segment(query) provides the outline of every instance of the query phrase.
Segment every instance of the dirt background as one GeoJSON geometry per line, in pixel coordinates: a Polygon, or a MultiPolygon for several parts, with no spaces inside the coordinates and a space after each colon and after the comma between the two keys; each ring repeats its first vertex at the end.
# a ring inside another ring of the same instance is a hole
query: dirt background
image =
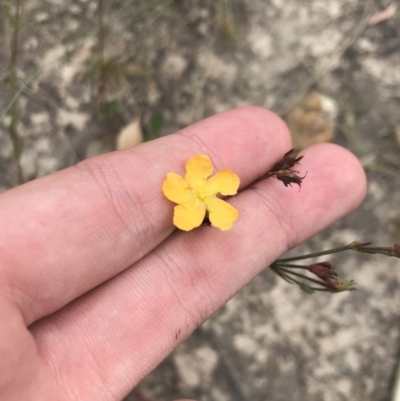
{"type": "MultiPolygon", "coordinates": [[[[365,167],[369,182],[367,199],[357,211],[292,253],[315,251],[360,240],[387,246],[399,241],[400,233],[400,141],[400,1],[369,0],[163,0],[103,0],[25,0],[22,4],[15,70],[12,74],[13,28],[12,17],[16,2],[2,9],[0,16],[0,180],[1,192],[16,185],[19,179],[31,180],[71,165],[87,157],[115,149],[116,136],[123,127],[139,117],[145,140],[168,134],[213,114],[238,106],[252,104],[271,109],[284,117],[290,126],[296,146],[302,147],[317,141],[329,140],[344,146],[356,154],[365,167]],[[385,21],[368,25],[371,16],[397,5],[397,11],[385,21]],[[99,19],[99,6],[103,2],[103,23],[99,19]],[[20,157],[12,157],[21,148],[20,157]]],[[[200,400],[233,401],[254,400],[338,401],[342,400],[385,401],[391,399],[399,357],[400,266],[397,260],[349,254],[334,257],[340,269],[358,282],[358,291],[348,293],[307,295],[279,279],[270,271],[263,272],[190,337],[132,392],[125,401],[193,398],[200,400]]]]}

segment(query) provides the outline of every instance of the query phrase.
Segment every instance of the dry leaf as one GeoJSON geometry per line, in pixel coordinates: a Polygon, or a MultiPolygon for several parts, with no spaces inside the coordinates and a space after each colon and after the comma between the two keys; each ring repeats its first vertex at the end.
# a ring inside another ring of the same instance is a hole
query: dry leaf
{"type": "Polygon", "coordinates": [[[139,119],[133,121],[128,125],[123,128],[117,137],[116,146],[117,150],[126,149],[137,145],[143,142],[143,136],[141,127],[139,119]]]}
{"type": "Polygon", "coordinates": [[[294,147],[302,149],[314,143],[326,142],[332,140],[334,136],[334,123],[337,113],[337,105],[334,100],[324,95],[317,92],[311,92],[298,101],[286,114],[284,118],[292,135],[294,147]]]}

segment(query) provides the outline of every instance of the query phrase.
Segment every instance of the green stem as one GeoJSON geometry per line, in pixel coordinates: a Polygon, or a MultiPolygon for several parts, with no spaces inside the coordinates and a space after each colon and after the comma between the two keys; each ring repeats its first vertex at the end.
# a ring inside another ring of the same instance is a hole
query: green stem
{"type": "Polygon", "coordinates": [[[388,251],[387,248],[383,248],[383,246],[380,251],[380,248],[370,248],[372,249],[366,248],[358,250],[358,252],[362,253],[373,254],[381,254],[386,256],[399,258],[400,256],[395,254],[391,251],[388,251]]]}
{"type": "MultiPolygon", "coordinates": [[[[328,292],[332,292],[332,291],[326,288],[322,288],[309,286],[309,288],[310,288],[314,291],[328,292]]],[[[292,284],[298,284],[296,285],[301,286],[302,283],[297,280],[293,278],[289,278],[287,281],[292,284]],[[290,279],[291,281],[288,280],[290,279]]],[[[278,273],[277,273],[277,274],[281,275],[278,273]]]]}
{"type": "Polygon", "coordinates": [[[308,259],[316,257],[321,256],[332,254],[348,250],[352,250],[360,252],[362,252],[363,251],[357,249],[357,248],[361,248],[365,246],[371,244],[369,243],[360,243],[356,245],[353,244],[355,243],[351,243],[351,244],[344,246],[323,251],[319,252],[312,253],[304,255],[287,258],[281,259],[276,260],[275,262],[282,263],[300,260],[308,259]]]}
{"type": "Polygon", "coordinates": [[[273,271],[279,276],[283,279],[290,284],[296,283],[295,280],[286,274],[280,271],[279,270],[279,269],[272,268],[273,271]]]}
{"type": "Polygon", "coordinates": [[[326,288],[330,287],[329,286],[327,283],[319,280],[314,279],[298,273],[288,270],[279,267],[278,269],[288,274],[296,276],[312,282],[316,284],[320,285],[326,288]]]}
{"type": "Polygon", "coordinates": [[[274,265],[276,265],[280,267],[295,268],[301,269],[308,270],[309,266],[300,265],[287,263],[281,263],[281,261],[279,260],[274,262],[274,265]]]}

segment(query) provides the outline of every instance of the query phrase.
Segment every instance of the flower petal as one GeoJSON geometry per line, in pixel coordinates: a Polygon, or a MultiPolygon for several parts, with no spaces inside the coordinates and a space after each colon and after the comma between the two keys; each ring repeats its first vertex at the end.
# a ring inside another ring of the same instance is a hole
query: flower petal
{"type": "Polygon", "coordinates": [[[198,155],[189,159],[186,165],[186,170],[185,179],[187,183],[191,189],[195,189],[202,188],[205,184],[208,178],[211,174],[213,170],[211,159],[206,155],[198,155]]]}
{"type": "Polygon", "coordinates": [[[234,173],[228,169],[224,169],[218,172],[218,173],[208,180],[207,185],[208,186],[207,191],[214,194],[220,193],[223,195],[236,195],[237,191],[240,184],[240,178],[234,173]]]}
{"type": "Polygon", "coordinates": [[[220,199],[216,197],[212,197],[207,199],[206,203],[209,213],[209,218],[212,225],[221,229],[222,231],[226,231],[231,229],[233,224],[239,216],[239,211],[225,201],[220,199]]]}
{"type": "Polygon", "coordinates": [[[174,207],[174,213],[173,222],[176,227],[180,229],[185,231],[189,231],[201,225],[203,221],[205,216],[206,210],[205,204],[200,202],[192,202],[179,205],[174,207]]]}
{"type": "Polygon", "coordinates": [[[163,194],[171,201],[180,204],[187,203],[193,201],[193,197],[191,189],[188,186],[185,180],[180,176],[174,173],[168,173],[166,179],[163,183],[162,188],[163,194]]]}

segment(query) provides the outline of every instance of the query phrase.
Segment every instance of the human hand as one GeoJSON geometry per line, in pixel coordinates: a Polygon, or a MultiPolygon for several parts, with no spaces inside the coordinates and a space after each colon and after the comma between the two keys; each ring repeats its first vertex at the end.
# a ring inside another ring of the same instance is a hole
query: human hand
{"type": "Polygon", "coordinates": [[[250,107],[234,110],[209,118],[172,135],[130,149],[92,158],[75,166],[11,190],[0,196],[0,400],[100,400],[104,401],[121,399],[180,343],[257,274],[287,250],[310,238],[356,208],[364,196],[366,186],[364,173],[357,159],[344,149],[332,144],[314,145],[303,152],[302,169],[309,171],[301,190],[286,188],[275,179],[261,181],[246,189],[254,181],[274,165],[291,146],[289,134],[283,122],[273,114],[263,109],[250,107]],[[182,173],[187,159],[196,154],[210,155],[216,170],[227,167],[241,177],[241,192],[228,201],[240,211],[240,217],[229,232],[202,227],[188,233],[174,230],[172,223],[173,204],[162,195],[161,186],[168,172],[182,173]]]}

